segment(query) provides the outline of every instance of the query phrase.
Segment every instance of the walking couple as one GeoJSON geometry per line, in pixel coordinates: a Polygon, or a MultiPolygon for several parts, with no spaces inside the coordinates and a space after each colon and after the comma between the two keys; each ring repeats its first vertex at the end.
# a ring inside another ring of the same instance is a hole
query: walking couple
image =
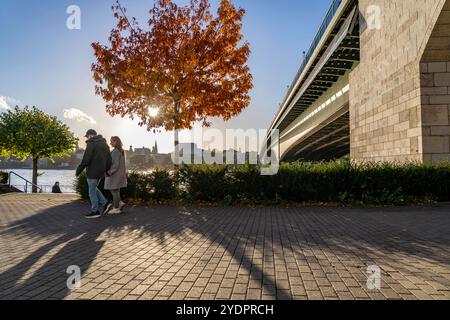
{"type": "Polygon", "coordinates": [[[85,135],[87,146],[81,163],[78,167],[76,173],[77,178],[86,168],[86,173],[89,190],[89,196],[91,204],[91,211],[85,218],[99,218],[103,214],[109,214],[113,215],[120,214],[125,206],[125,203],[121,201],[120,192],[120,188],[127,188],[127,177],[125,161],[125,154],[122,142],[119,137],[111,137],[110,144],[113,149],[111,152],[107,144],[106,140],[94,130],[90,129],[85,135]],[[113,202],[105,209],[108,201],[98,188],[100,182],[105,177],[104,189],[110,191],[113,197],[113,202]]]}

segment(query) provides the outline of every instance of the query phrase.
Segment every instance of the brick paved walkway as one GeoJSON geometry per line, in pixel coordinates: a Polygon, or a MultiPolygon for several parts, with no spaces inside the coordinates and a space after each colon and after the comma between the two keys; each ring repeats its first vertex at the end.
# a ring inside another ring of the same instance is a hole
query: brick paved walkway
{"type": "Polygon", "coordinates": [[[141,207],[129,208],[127,215],[87,221],[83,216],[88,207],[73,197],[49,195],[2,195],[0,201],[0,299],[275,299],[450,299],[450,206],[441,205],[423,208],[356,209],[328,208],[239,208],[141,207]],[[382,271],[382,290],[367,290],[367,272],[368,265],[378,265],[382,271]],[[71,265],[79,265],[82,271],[82,285],[80,289],[68,291],[66,268],[71,265]]]}

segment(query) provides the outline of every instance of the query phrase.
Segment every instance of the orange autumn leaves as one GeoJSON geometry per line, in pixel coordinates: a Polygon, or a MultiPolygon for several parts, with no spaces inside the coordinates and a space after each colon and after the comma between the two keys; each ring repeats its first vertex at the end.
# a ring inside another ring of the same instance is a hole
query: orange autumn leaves
{"type": "Polygon", "coordinates": [[[144,30],[134,19],[128,21],[125,11],[117,2],[113,8],[118,25],[110,32],[109,45],[93,44],[97,61],[91,66],[97,83],[96,91],[107,103],[106,109],[111,116],[128,116],[139,119],[142,126],[146,126],[149,130],[162,127],[167,130],[182,129],[191,129],[194,122],[200,121],[207,126],[209,117],[222,117],[225,121],[237,115],[250,104],[249,92],[252,88],[252,77],[247,63],[250,52],[249,43],[243,41],[242,30],[243,9],[238,9],[228,0],[222,0],[216,15],[211,14],[209,0],[192,0],[188,6],[181,7],[169,0],[158,0],[150,13],[148,24],[148,30],[144,30]],[[158,107],[159,111],[157,117],[151,117],[148,112],[148,107],[158,107]]]}

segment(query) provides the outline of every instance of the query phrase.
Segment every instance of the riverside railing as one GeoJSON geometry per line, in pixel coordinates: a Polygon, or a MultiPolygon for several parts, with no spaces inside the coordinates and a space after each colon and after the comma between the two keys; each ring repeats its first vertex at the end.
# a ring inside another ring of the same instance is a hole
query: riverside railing
{"type": "Polygon", "coordinates": [[[29,184],[31,187],[36,187],[36,188],[40,194],[41,193],[43,192],[43,189],[37,185],[31,182],[25,178],[16,173],[12,171],[10,171],[8,175],[8,183],[10,190],[12,186],[13,187],[17,187],[16,186],[12,185],[12,181],[11,176],[13,175],[25,182],[24,188],[24,192],[26,193],[28,192],[28,188],[29,184]]]}
{"type": "MultiPolygon", "coordinates": [[[[10,185],[17,189],[26,193],[31,193],[31,190],[30,185],[26,187],[26,184],[20,184],[14,183],[10,185]],[[25,188],[26,189],[28,189],[27,192],[25,192],[25,188]]],[[[75,194],[76,192],[73,186],[67,185],[60,185],[60,188],[63,194],[75,194]]],[[[53,185],[44,185],[38,184],[38,189],[43,191],[37,191],[40,193],[52,193],[52,191],[53,185]]]]}

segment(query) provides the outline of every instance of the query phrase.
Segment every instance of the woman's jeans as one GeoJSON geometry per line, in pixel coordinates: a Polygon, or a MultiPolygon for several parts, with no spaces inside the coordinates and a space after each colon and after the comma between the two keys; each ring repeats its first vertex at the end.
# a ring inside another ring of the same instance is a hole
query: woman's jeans
{"type": "Polygon", "coordinates": [[[120,207],[121,196],[120,195],[120,189],[115,189],[117,190],[110,190],[111,193],[113,197],[113,204],[116,209],[120,207]]]}
{"type": "Polygon", "coordinates": [[[96,213],[101,208],[103,209],[106,204],[107,204],[107,200],[98,188],[99,183],[99,179],[87,179],[87,181],[89,189],[89,194],[91,205],[91,212],[96,213]]]}

